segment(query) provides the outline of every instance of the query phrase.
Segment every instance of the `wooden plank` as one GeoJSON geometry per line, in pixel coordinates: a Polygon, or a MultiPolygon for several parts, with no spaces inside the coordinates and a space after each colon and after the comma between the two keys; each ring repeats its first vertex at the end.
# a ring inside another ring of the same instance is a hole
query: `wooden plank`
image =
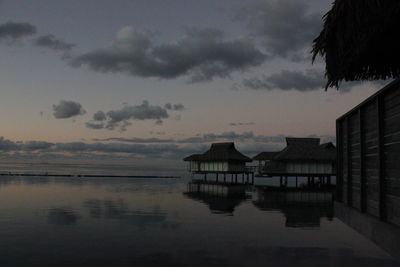
{"type": "Polygon", "coordinates": [[[337,148],[337,152],[336,169],[337,167],[336,174],[336,187],[337,185],[336,193],[336,197],[338,201],[343,202],[343,169],[342,162],[343,142],[343,135],[342,137],[343,131],[341,121],[337,120],[336,123],[336,128],[337,148]]]}
{"type": "Polygon", "coordinates": [[[343,187],[342,193],[343,195],[342,200],[343,198],[343,203],[347,203],[347,191],[348,193],[347,184],[347,175],[348,173],[347,168],[348,170],[347,161],[347,120],[344,118],[341,122],[341,146],[342,148],[340,161],[341,163],[342,189],[343,187]]]}
{"type": "Polygon", "coordinates": [[[379,216],[381,220],[385,221],[387,220],[386,207],[386,195],[385,197],[386,192],[385,183],[384,160],[384,150],[383,137],[384,133],[383,116],[383,105],[382,98],[379,94],[376,100],[377,114],[378,114],[377,118],[378,140],[378,161],[379,183],[379,216]]]}
{"type": "Polygon", "coordinates": [[[398,226],[400,226],[400,198],[396,196],[388,195],[387,198],[387,204],[388,212],[389,210],[387,217],[387,221],[398,226]]]}
{"type": "Polygon", "coordinates": [[[366,185],[365,166],[365,162],[364,158],[365,154],[364,147],[365,143],[364,136],[364,127],[363,110],[361,106],[359,109],[359,131],[360,137],[359,135],[360,143],[360,156],[359,160],[360,168],[360,175],[361,189],[360,196],[361,208],[361,212],[365,213],[366,211],[366,205],[367,201],[366,196],[366,185]]]}
{"type": "Polygon", "coordinates": [[[352,177],[351,158],[351,151],[350,146],[351,148],[350,129],[350,121],[349,117],[346,117],[346,124],[347,128],[346,135],[346,141],[347,147],[346,145],[347,163],[346,161],[347,169],[347,204],[348,206],[352,206],[352,177]]]}

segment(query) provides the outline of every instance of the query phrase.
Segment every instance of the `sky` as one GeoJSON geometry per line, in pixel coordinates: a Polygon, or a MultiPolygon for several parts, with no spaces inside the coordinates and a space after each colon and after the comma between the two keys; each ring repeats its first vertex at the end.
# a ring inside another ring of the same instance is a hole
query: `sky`
{"type": "Polygon", "coordinates": [[[285,136],[308,137],[319,137],[324,141],[335,141],[335,120],[383,86],[386,82],[358,82],[342,83],[339,89],[331,88],[325,90],[324,63],[320,56],[312,65],[311,52],[313,39],[318,36],[323,24],[322,17],[331,7],[331,1],[323,0],[201,0],[85,0],[0,0],[0,92],[1,106],[0,157],[29,159],[48,158],[84,158],[88,159],[109,158],[140,160],[149,162],[163,159],[178,162],[187,154],[203,152],[213,142],[234,141],[241,152],[251,156],[263,151],[275,151],[284,147],[285,136]]]}

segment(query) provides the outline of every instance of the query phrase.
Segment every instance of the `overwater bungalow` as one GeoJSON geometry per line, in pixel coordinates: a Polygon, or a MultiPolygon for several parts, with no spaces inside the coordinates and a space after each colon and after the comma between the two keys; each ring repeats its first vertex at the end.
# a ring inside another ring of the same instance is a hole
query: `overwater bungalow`
{"type": "Polygon", "coordinates": [[[223,174],[224,178],[224,181],[226,181],[226,174],[231,174],[231,179],[233,179],[233,175],[235,175],[235,181],[237,181],[237,175],[241,173],[243,181],[245,174],[248,181],[249,175],[253,177],[253,170],[245,165],[247,164],[245,163],[253,161],[250,158],[237,151],[233,142],[228,142],[226,143],[213,143],[208,151],[202,154],[194,154],[183,159],[188,163],[188,170],[193,174],[204,174],[205,179],[207,178],[207,174],[210,173],[215,174],[217,179],[219,174],[223,174]]]}
{"type": "Polygon", "coordinates": [[[273,155],[263,169],[261,174],[272,176],[294,176],[317,177],[329,177],[335,174],[336,151],[335,147],[332,143],[320,144],[320,138],[293,138],[291,137],[286,139],[287,146],[280,152],[272,154],[273,155]]]}

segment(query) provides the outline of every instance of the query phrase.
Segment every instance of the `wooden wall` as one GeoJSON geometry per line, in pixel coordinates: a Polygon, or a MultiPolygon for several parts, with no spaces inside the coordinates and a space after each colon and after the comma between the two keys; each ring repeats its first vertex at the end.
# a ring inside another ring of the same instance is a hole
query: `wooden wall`
{"type": "Polygon", "coordinates": [[[240,163],[224,162],[200,162],[190,161],[188,166],[188,170],[196,172],[196,171],[213,172],[230,172],[245,171],[246,166],[244,162],[240,163]]]}
{"type": "Polygon", "coordinates": [[[316,162],[287,162],[286,165],[286,172],[289,173],[294,173],[300,174],[298,173],[307,174],[334,174],[333,169],[333,163],[319,162],[314,161],[316,162]]]}
{"type": "Polygon", "coordinates": [[[338,150],[337,169],[337,199],[356,209],[379,218],[384,221],[400,226],[400,80],[393,82],[349,112],[337,120],[337,146],[338,150]]]}

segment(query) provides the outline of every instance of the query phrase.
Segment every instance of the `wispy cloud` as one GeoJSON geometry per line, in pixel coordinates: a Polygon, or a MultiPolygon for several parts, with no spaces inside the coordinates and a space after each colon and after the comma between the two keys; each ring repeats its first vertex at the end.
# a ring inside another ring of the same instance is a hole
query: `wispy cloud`
{"type": "Polygon", "coordinates": [[[237,126],[251,126],[257,124],[254,122],[232,122],[228,124],[230,125],[228,126],[234,126],[232,127],[237,126]]]}
{"type": "Polygon", "coordinates": [[[264,75],[260,77],[256,77],[244,79],[242,84],[245,88],[255,90],[286,90],[284,91],[293,90],[305,92],[308,91],[322,90],[324,87],[326,82],[323,71],[311,70],[302,71],[298,71],[282,70],[281,72],[269,75],[264,75]]]}
{"type": "Polygon", "coordinates": [[[57,52],[62,52],[63,58],[67,59],[71,58],[71,50],[77,45],[70,43],[63,41],[65,40],[58,39],[55,35],[51,34],[46,34],[48,35],[43,35],[36,38],[33,42],[35,46],[48,49],[53,50],[57,52]]]}
{"type": "Polygon", "coordinates": [[[165,109],[169,110],[180,111],[185,109],[184,105],[180,103],[176,104],[175,104],[168,103],[164,105],[165,109]]]}
{"type": "Polygon", "coordinates": [[[15,41],[23,37],[34,35],[37,31],[35,26],[29,23],[23,22],[25,23],[17,22],[6,22],[8,23],[0,24],[0,41],[2,40],[11,41],[15,41]]]}
{"type": "MultiPolygon", "coordinates": [[[[237,12],[235,18],[246,22],[249,30],[253,33],[256,38],[260,38],[265,48],[271,56],[276,56],[286,58],[295,61],[304,59],[304,49],[308,53],[310,46],[311,48],[312,41],[319,32],[322,26],[322,14],[310,11],[307,1],[303,0],[271,0],[248,4],[237,12]]],[[[311,57],[308,54],[306,58],[311,57]]]]}
{"type": "MultiPolygon", "coordinates": [[[[98,156],[108,155],[109,157],[150,158],[181,159],[189,154],[203,152],[207,150],[211,142],[228,141],[234,141],[241,152],[251,156],[263,151],[277,151],[281,149],[285,146],[285,138],[283,135],[271,136],[266,136],[256,135],[251,132],[245,132],[240,134],[232,132],[228,132],[219,134],[209,133],[182,139],[164,138],[121,138],[117,137],[102,139],[93,139],[94,143],[82,142],[60,142],[56,143],[43,141],[38,141],[16,142],[0,137],[0,155],[8,155],[12,154],[25,155],[56,155],[60,156],[67,155],[73,155],[78,158],[84,155],[90,155],[94,158],[98,156]]],[[[323,136],[311,135],[307,137],[320,137],[322,142],[335,142],[335,136],[323,136]]]]}

